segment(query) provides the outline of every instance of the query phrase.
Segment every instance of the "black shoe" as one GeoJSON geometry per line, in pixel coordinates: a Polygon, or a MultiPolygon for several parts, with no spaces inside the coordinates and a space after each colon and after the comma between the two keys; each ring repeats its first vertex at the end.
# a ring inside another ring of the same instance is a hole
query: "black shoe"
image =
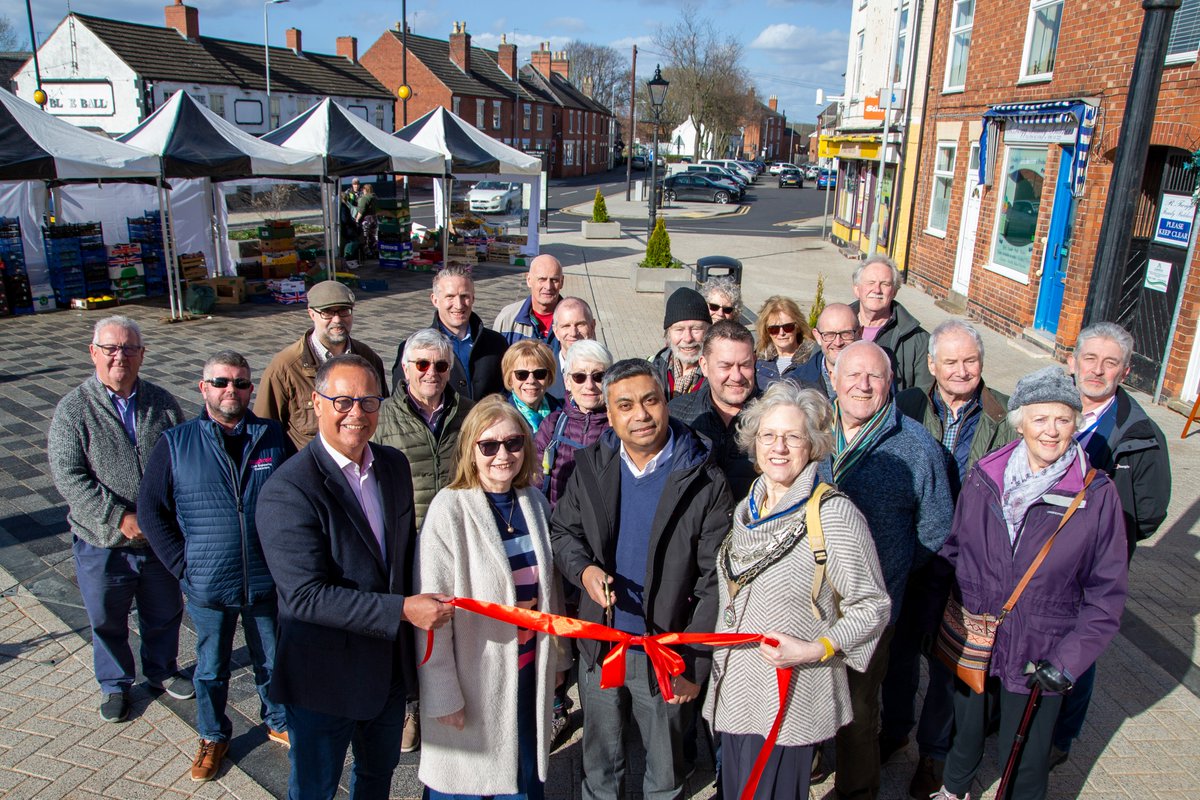
{"type": "Polygon", "coordinates": [[[173,698],[180,700],[187,700],[195,697],[195,691],[191,680],[183,675],[177,674],[161,680],[147,680],[148,686],[155,690],[164,692],[173,698]]]}
{"type": "Polygon", "coordinates": [[[886,737],[881,735],[879,738],[879,755],[880,765],[886,764],[894,754],[904,749],[909,744],[909,736],[904,736],[899,738],[891,737],[886,737]]]}
{"type": "Polygon", "coordinates": [[[909,797],[918,800],[926,800],[937,793],[942,785],[945,762],[929,756],[921,756],[909,787],[909,797]]]}
{"type": "Polygon", "coordinates": [[[1049,758],[1049,767],[1051,770],[1063,764],[1069,760],[1069,751],[1061,749],[1056,746],[1052,746],[1049,758]]]}
{"type": "Polygon", "coordinates": [[[122,692],[104,694],[99,709],[100,716],[105,721],[111,723],[119,723],[126,720],[129,710],[129,701],[127,693],[122,692]]]}

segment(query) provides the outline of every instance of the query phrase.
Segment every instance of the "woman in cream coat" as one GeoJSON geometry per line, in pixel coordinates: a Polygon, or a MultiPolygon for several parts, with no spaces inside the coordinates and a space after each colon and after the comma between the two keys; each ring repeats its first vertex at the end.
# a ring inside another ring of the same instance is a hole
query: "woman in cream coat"
{"type": "MultiPolygon", "coordinates": [[[[419,777],[430,790],[430,798],[497,796],[542,800],[548,765],[553,697],[558,670],[570,665],[558,640],[460,609],[449,624],[438,630],[430,660],[419,669],[423,741],[419,777]]],[[[538,465],[531,432],[519,412],[497,395],[477,404],[465,418],[458,442],[456,474],[450,485],[436,495],[428,510],[419,540],[419,591],[441,591],[451,595],[558,613],[560,598],[549,539],[549,507],[541,491],[533,485],[538,465]]]]}

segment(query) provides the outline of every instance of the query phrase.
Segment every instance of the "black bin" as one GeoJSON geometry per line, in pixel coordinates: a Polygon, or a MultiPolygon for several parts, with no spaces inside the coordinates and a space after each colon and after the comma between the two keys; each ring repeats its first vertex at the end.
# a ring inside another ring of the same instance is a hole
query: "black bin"
{"type": "Polygon", "coordinates": [[[739,287],[742,281],[742,272],[743,266],[740,260],[726,256],[714,255],[700,258],[696,264],[696,279],[701,285],[711,278],[728,276],[732,278],[739,287]]]}

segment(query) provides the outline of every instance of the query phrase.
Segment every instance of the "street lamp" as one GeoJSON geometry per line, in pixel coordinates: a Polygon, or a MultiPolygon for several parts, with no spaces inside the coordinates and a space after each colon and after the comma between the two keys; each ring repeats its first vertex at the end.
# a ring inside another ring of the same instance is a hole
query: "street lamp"
{"type": "Polygon", "coordinates": [[[653,78],[647,82],[654,120],[653,149],[651,155],[651,165],[649,203],[649,215],[647,237],[653,232],[656,220],[658,142],[662,108],[670,82],[661,76],[660,66],[656,64],[656,70],[653,78]]]}
{"type": "Polygon", "coordinates": [[[267,124],[267,128],[271,129],[271,89],[270,66],[270,54],[268,24],[268,14],[269,6],[275,4],[286,3],[290,0],[265,0],[264,5],[264,41],[265,63],[265,73],[267,104],[266,118],[267,124]]]}

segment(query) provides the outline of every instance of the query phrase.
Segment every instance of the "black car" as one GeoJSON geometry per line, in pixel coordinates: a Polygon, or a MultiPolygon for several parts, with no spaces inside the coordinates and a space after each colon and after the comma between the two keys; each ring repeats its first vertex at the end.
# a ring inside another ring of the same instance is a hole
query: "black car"
{"type": "Polygon", "coordinates": [[[804,185],[804,180],[803,173],[796,169],[785,169],[780,172],[778,176],[778,188],[794,187],[803,189],[804,185]]]}
{"type": "Polygon", "coordinates": [[[663,179],[663,198],[668,201],[680,200],[704,201],[725,204],[737,198],[727,185],[722,185],[698,173],[679,173],[663,179]]]}

